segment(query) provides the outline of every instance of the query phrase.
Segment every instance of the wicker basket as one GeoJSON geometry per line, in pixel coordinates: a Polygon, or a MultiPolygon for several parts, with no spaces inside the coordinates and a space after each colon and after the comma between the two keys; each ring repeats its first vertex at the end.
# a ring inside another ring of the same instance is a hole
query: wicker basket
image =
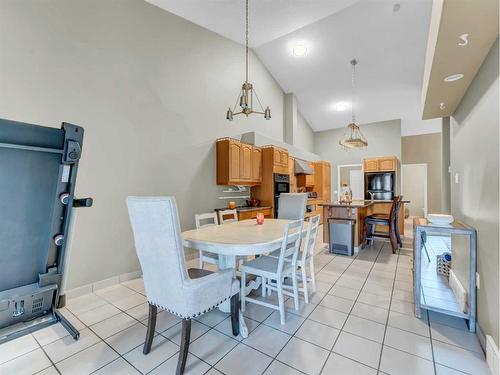
{"type": "Polygon", "coordinates": [[[437,257],[436,272],[440,275],[445,276],[448,280],[449,276],[451,267],[452,260],[448,261],[445,259],[445,255],[450,253],[444,253],[437,255],[437,257]]]}

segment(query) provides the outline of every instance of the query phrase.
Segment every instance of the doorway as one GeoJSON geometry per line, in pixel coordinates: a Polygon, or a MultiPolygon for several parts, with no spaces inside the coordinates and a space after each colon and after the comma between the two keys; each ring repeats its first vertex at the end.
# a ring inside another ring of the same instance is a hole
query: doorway
{"type": "Polygon", "coordinates": [[[337,200],[339,199],[339,195],[341,191],[341,186],[345,184],[351,187],[352,193],[352,200],[364,200],[364,181],[363,164],[351,164],[349,165],[339,165],[337,173],[337,200]]]}
{"type": "Polygon", "coordinates": [[[428,212],[427,201],[427,163],[423,164],[403,164],[401,170],[401,194],[403,195],[403,199],[411,201],[404,206],[408,207],[410,217],[411,216],[426,217],[428,212]]]}

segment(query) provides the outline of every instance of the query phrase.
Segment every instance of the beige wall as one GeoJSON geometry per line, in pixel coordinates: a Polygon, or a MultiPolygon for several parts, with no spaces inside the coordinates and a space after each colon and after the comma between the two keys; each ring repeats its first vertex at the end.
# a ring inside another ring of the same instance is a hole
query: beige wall
{"type": "Polygon", "coordinates": [[[451,134],[450,138],[452,183],[451,184],[451,212],[458,219],[476,228],[478,237],[478,271],[481,281],[477,299],[478,322],[483,332],[493,337],[498,347],[499,344],[499,58],[498,60],[499,46],[498,38],[451,119],[451,134]],[[458,184],[455,180],[454,174],[458,174],[458,184]]]}
{"type": "Polygon", "coordinates": [[[402,153],[401,164],[414,164],[427,163],[427,182],[428,204],[428,213],[438,213],[442,212],[442,198],[441,194],[442,182],[442,172],[441,133],[434,133],[430,134],[401,137],[401,149],[402,153]]]}
{"type": "Polygon", "coordinates": [[[1,0],[0,8],[0,117],[49,126],[59,127],[63,120],[85,127],[85,136],[77,186],[77,195],[94,197],[94,207],[78,211],[69,278],[69,288],[75,287],[139,269],[125,204],[127,195],[174,195],[178,201],[182,227],[186,229],[194,226],[194,213],[209,211],[222,203],[217,199],[220,189],[215,184],[215,164],[214,139],[254,130],[274,139],[283,140],[283,92],[268,72],[252,53],[250,57],[250,78],[258,91],[261,101],[272,109],[272,119],[266,122],[262,117],[236,118],[231,124],[225,120],[225,111],[234,103],[244,77],[244,48],[237,44],[140,0],[23,0],[1,0]]]}
{"type": "Polygon", "coordinates": [[[382,156],[396,156],[400,161],[401,157],[401,120],[391,120],[389,121],[361,125],[361,129],[368,141],[369,145],[365,150],[355,150],[345,151],[339,146],[339,141],[346,131],[346,128],[341,128],[314,133],[314,152],[319,155],[322,159],[331,163],[332,167],[331,179],[332,193],[332,199],[336,201],[338,197],[333,193],[337,188],[337,165],[360,164],[366,158],[382,156]]]}
{"type": "Polygon", "coordinates": [[[442,213],[451,213],[451,178],[449,169],[450,165],[450,117],[442,118],[442,127],[441,146],[442,158],[441,156],[442,168],[441,178],[442,186],[441,201],[442,213]]]}
{"type": "Polygon", "coordinates": [[[298,111],[297,113],[297,129],[296,135],[294,138],[294,146],[299,148],[310,152],[314,152],[314,133],[307,121],[303,117],[298,111]]]}
{"type": "Polygon", "coordinates": [[[423,164],[407,164],[401,166],[402,176],[402,193],[405,199],[407,199],[411,202],[405,205],[405,209],[408,209],[410,216],[417,216],[421,217],[424,215],[425,201],[425,187],[424,182],[426,178],[427,166],[423,164]]]}

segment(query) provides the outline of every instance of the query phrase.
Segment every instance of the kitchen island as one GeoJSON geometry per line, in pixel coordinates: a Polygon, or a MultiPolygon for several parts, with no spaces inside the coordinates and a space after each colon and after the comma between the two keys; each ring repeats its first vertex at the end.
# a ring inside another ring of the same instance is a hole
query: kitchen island
{"type": "MultiPolygon", "coordinates": [[[[355,226],[354,245],[357,249],[365,243],[365,231],[364,218],[373,214],[389,214],[392,204],[392,200],[358,200],[349,204],[337,202],[325,203],[319,205],[323,207],[323,217],[324,221],[323,230],[323,239],[325,243],[329,243],[329,232],[328,219],[334,218],[339,219],[350,219],[355,221],[355,226]]],[[[404,235],[404,205],[410,201],[402,200],[398,218],[398,226],[401,237],[404,235]]],[[[387,231],[387,227],[377,226],[376,230],[380,232],[387,231]]]]}

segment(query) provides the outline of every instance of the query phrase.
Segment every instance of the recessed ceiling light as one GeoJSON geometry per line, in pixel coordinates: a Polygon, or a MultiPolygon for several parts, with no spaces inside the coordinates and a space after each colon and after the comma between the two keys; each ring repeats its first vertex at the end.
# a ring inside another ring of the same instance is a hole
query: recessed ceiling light
{"type": "Polygon", "coordinates": [[[338,102],[333,105],[333,109],[337,111],[344,111],[348,109],[349,107],[349,103],[345,102],[338,102]]]}
{"type": "Polygon", "coordinates": [[[464,76],[464,74],[458,73],[457,74],[453,74],[446,77],[444,79],[445,82],[453,82],[462,79],[464,76]]]}
{"type": "Polygon", "coordinates": [[[303,43],[298,43],[294,45],[292,49],[292,52],[294,56],[301,57],[306,56],[308,51],[307,46],[303,43]]]}

